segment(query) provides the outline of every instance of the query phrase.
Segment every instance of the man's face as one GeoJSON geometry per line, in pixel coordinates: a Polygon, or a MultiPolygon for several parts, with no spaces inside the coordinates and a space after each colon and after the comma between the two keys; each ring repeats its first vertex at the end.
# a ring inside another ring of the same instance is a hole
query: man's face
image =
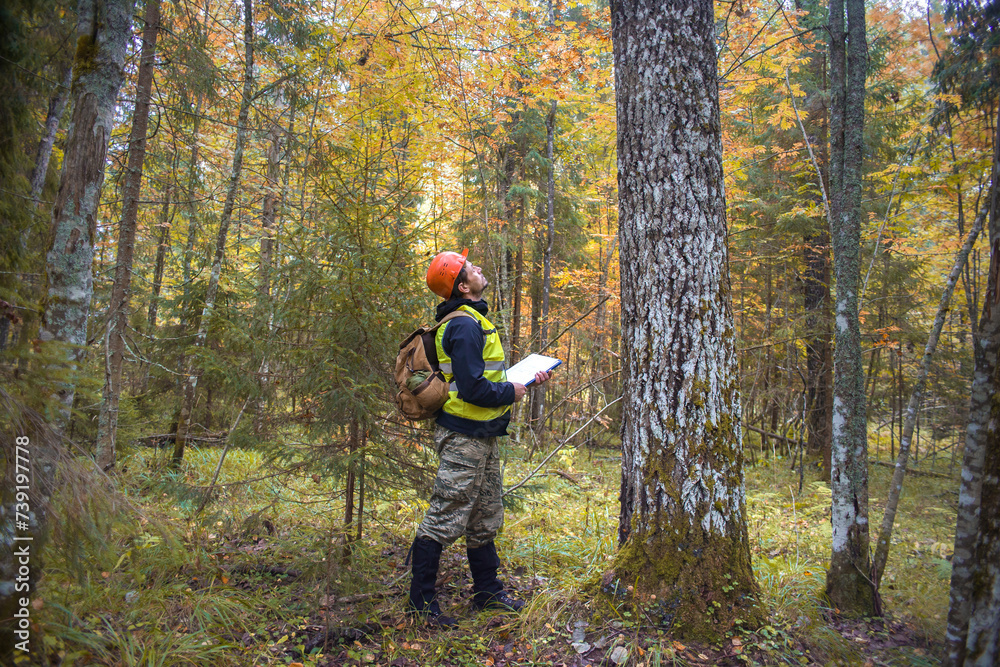
{"type": "Polygon", "coordinates": [[[474,265],[467,260],[464,267],[467,274],[466,284],[469,286],[471,295],[481,295],[485,289],[489,284],[488,279],[483,275],[481,267],[474,265]]]}

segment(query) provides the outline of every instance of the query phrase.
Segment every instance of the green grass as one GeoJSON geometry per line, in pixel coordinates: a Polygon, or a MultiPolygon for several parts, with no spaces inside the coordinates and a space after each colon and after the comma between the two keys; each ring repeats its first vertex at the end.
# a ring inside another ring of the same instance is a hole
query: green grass
{"type": "MultiPolygon", "coordinates": [[[[508,584],[529,601],[520,617],[474,613],[468,605],[468,577],[460,544],[444,552],[441,594],[445,608],[462,620],[458,632],[437,632],[415,623],[403,613],[408,574],[403,560],[426,503],[412,494],[396,493],[366,502],[365,537],[345,551],[342,496],[337,480],[303,474],[268,477],[261,456],[252,451],[230,450],[219,484],[263,477],[249,484],[222,486],[202,514],[195,515],[220,451],[190,449],[182,473],[170,473],[155,450],[134,451],[123,458],[117,501],[104,501],[103,533],[90,535],[73,550],[59,542],[80,537],[72,531],[57,532],[37,598],[42,606],[35,614],[46,651],[32,654],[33,663],[55,665],[391,665],[551,664],[576,658],[570,640],[575,623],[587,623],[587,641],[603,645],[585,658],[595,665],[618,646],[629,655],[626,665],[680,665],[727,659],[753,664],[913,664],[937,664],[933,646],[940,645],[947,611],[955,484],[939,478],[908,477],[883,586],[886,613],[926,644],[873,650],[890,632],[870,628],[853,634],[832,622],[823,594],[829,547],[829,484],[809,476],[800,494],[797,476],[782,459],[747,470],[748,527],[756,575],[769,616],[766,627],[735,634],[721,646],[683,645],[657,626],[656,601],[595,596],[595,584],[611,564],[617,537],[619,465],[615,452],[568,452],[550,463],[508,516],[499,544],[508,584]],[[337,641],[324,652],[313,640],[328,633],[337,641]]],[[[877,529],[891,469],[871,467],[871,525],[877,529]]],[[[508,484],[521,479],[534,465],[511,454],[505,467],[508,484]]]]}

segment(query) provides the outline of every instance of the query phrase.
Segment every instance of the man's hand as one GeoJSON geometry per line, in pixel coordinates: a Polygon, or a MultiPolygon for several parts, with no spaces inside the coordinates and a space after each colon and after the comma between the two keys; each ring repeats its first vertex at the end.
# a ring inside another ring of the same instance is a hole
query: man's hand
{"type": "Polygon", "coordinates": [[[526,392],[526,386],[520,383],[512,382],[515,392],[515,403],[522,399],[526,392]]]}
{"type": "Polygon", "coordinates": [[[540,371],[535,374],[535,381],[532,386],[537,386],[542,384],[550,379],[552,375],[552,371],[540,371]]]}
{"type": "MultiPolygon", "coordinates": [[[[535,387],[540,385],[547,381],[551,378],[552,372],[539,371],[535,375],[534,383],[530,386],[535,387]]],[[[527,387],[521,383],[511,382],[515,390],[515,403],[521,400],[527,391],[527,387]]]]}

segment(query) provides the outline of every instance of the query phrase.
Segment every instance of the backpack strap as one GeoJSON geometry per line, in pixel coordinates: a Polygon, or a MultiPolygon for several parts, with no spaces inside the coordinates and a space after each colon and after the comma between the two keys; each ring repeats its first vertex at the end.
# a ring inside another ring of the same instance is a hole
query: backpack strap
{"type": "Polygon", "coordinates": [[[454,311],[453,311],[444,317],[427,331],[435,331],[449,321],[458,317],[468,317],[473,319],[477,319],[473,315],[459,309],[454,311]]]}

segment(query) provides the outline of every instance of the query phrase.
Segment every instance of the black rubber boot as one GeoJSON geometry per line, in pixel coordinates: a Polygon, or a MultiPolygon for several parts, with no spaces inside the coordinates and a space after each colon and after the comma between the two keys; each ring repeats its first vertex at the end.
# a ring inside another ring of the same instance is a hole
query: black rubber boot
{"type": "Polygon", "coordinates": [[[505,592],[502,584],[497,577],[497,572],[500,562],[494,542],[479,547],[475,548],[467,548],[467,555],[473,579],[473,605],[479,609],[493,609],[514,612],[518,612],[524,607],[524,603],[505,592]]]}
{"type": "Polygon", "coordinates": [[[442,613],[436,597],[435,587],[443,545],[426,538],[419,538],[414,541],[411,551],[412,557],[412,576],[408,603],[410,611],[421,615],[430,623],[449,628],[457,626],[457,620],[442,613]]]}

